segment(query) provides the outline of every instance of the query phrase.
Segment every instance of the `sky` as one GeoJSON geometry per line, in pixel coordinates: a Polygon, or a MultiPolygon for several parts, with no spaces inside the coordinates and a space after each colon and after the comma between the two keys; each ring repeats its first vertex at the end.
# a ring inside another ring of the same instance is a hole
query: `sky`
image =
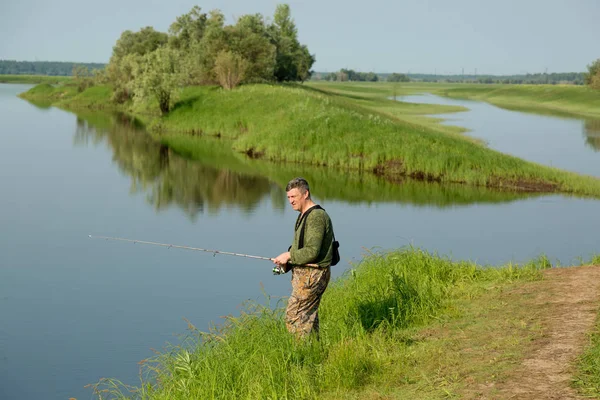
{"type": "MultiPolygon", "coordinates": [[[[330,72],[345,68],[358,71],[453,74],[517,74],[547,72],[577,72],[586,70],[586,66],[600,57],[600,0],[373,0],[367,1],[313,0],[297,1],[288,0],[298,31],[299,40],[316,56],[315,71],[330,72]]],[[[35,61],[108,62],[113,46],[124,30],[136,31],[147,25],[165,33],[177,16],[187,13],[196,4],[205,12],[219,8],[231,24],[241,15],[258,13],[271,18],[277,4],[286,1],[256,0],[202,1],[168,0],[0,0],[0,59],[35,61]]]]}

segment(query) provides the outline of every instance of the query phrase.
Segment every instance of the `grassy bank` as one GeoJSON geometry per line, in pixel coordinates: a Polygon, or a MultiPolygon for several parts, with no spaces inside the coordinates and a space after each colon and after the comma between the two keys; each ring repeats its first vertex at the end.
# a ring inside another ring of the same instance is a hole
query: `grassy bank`
{"type": "MultiPolygon", "coordinates": [[[[473,140],[466,139],[455,131],[421,115],[442,110],[443,106],[406,104],[378,98],[372,99],[326,92],[300,86],[248,85],[232,91],[226,91],[213,87],[187,87],[172,111],[164,117],[144,117],[156,131],[165,132],[161,140],[178,152],[193,153],[203,145],[202,141],[195,141],[193,137],[205,134],[229,138],[235,150],[253,157],[272,161],[332,167],[349,170],[372,172],[392,180],[407,177],[430,181],[460,183],[516,190],[575,193],[579,195],[600,196],[600,180],[541,166],[490,150],[473,140]],[[187,140],[172,139],[186,135],[187,140]]],[[[106,87],[95,87],[79,93],[71,86],[54,88],[48,85],[41,85],[24,94],[23,98],[55,97],[57,105],[69,108],[100,108],[109,106],[110,89],[106,87]]],[[[133,111],[147,111],[150,105],[146,104],[133,111]]],[[[452,107],[446,111],[458,111],[452,107]]]]}
{"type": "Polygon", "coordinates": [[[16,83],[35,84],[46,83],[50,84],[54,84],[71,81],[72,77],[59,76],[33,75],[6,75],[0,74],[0,83],[16,83]]]}
{"type": "Polygon", "coordinates": [[[516,85],[425,83],[415,82],[398,84],[394,83],[360,83],[356,82],[348,83],[313,82],[309,84],[315,88],[361,99],[384,99],[395,95],[399,96],[423,93],[429,93],[448,97],[484,101],[504,108],[550,115],[590,118],[600,118],[600,91],[583,86],[563,85],[516,85]]]}
{"type": "MultiPolygon", "coordinates": [[[[577,374],[573,382],[575,387],[587,397],[600,399],[600,314],[597,320],[595,330],[589,334],[589,341],[583,354],[579,357],[578,362],[577,374]]],[[[591,264],[600,265],[600,255],[597,255],[592,259],[591,264]]]]}
{"type": "Polygon", "coordinates": [[[550,266],[545,258],[521,266],[509,265],[499,268],[483,268],[468,262],[456,262],[412,248],[404,250],[370,255],[344,276],[331,283],[323,299],[320,313],[321,323],[320,340],[296,341],[286,332],[282,317],[282,308],[249,305],[239,317],[228,317],[224,324],[205,334],[193,329],[189,340],[150,360],[145,360],[142,386],[136,389],[123,387],[113,380],[103,380],[95,387],[104,398],[175,399],[201,398],[206,399],[312,399],[399,398],[444,398],[458,396],[476,385],[498,379],[521,359],[523,349],[533,340],[542,336],[539,327],[533,323],[522,323],[523,309],[516,312],[519,304],[508,304],[498,297],[512,286],[541,278],[541,270],[550,266]]]}
{"type": "MultiPolygon", "coordinates": [[[[232,152],[228,141],[211,138],[202,138],[202,145],[197,145],[201,139],[184,135],[174,135],[163,138],[163,142],[173,149],[184,149],[183,156],[205,166],[227,170],[233,176],[252,176],[264,178],[277,183],[283,190],[291,176],[299,175],[307,178],[318,198],[325,201],[340,200],[351,203],[396,202],[420,206],[453,207],[459,204],[490,203],[508,202],[520,199],[532,198],[544,195],[539,193],[498,190],[477,186],[454,184],[443,184],[435,182],[424,182],[411,179],[397,180],[389,180],[370,173],[345,172],[330,168],[321,168],[305,165],[265,162],[261,160],[253,160],[238,153],[232,152]],[[187,148],[194,150],[186,152],[187,148]]],[[[200,177],[197,173],[181,181],[189,183],[200,177]]]]}
{"type": "Polygon", "coordinates": [[[600,398],[600,318],[599,318],[594,331],[590,334],[588,347],[579,359],[577,375],[574,380],[574,386],[577,388],[588,397],[593,398],[600,398]]]}
{"type": "Polygon", "coordinates": [[[76,84],[68,82],[60,85],[54,86],[48,83],[40,84],[19,95],[20,97],[32,102],[46,102],[50,101],[54,106],[67,109],[78,110],[82,109],[87,110],[91,109],[96,110],[113,110],[122,109],[122,107],[115,105],[111,101],[112,90],[110,86],[95,86],[80,92],[76,84]]]}
{"type": "Polygon", "coordinates": [[[213,88],[188,88],[184,92],[180,103],[170,114],[161,120],[162,128],[170,132],[183,132],[190,140],[175,139],[170,135],[164,135],[162,140],[177,151],[184,153],[194,152],[194,135],[215,134],[233,139],[233,146],[237,151],[268,160],[336,167],[344,169],[371,171],[390,178],[408,176],[431,181],[450,182],[526,190],[559,191],[597,196],[600,192],[600,180],[541,166],[493,151],[481,145],[436,128],[437,123],[431,122],[421,124],[404,120],[402,114],[413,116],[419,111],[426,113],[439,106],[420,105],[420,109],[411,105],[378,99],[371,103],[371,109],[342,96],[310,91],[300,87],[252,85],[228,92],[213,88]],[[395,111],[377,112],[378,103],[395,111]]]}
{"type": "Polygon", "coordinates": [[[483,85],[442,90],[441,94],[450,97],[484,101],[509,109],[533,112],[552,115],[577,116],[592,118],[600,118],[600,91],[591,89],[587,87],[566,85],[511,85],[506,87],[498,85],[483,85]]]}

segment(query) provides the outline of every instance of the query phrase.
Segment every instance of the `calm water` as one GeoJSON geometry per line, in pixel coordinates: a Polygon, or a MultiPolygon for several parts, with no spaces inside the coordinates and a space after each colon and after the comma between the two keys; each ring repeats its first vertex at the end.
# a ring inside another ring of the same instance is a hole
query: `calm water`
{"type": "MultiPolygon", "coordinates": [[[[226,141],[206,141],[206,155],[201,162],[187,161],[149,139],[135,122],[121,115],[77,115],[53,108],[39,108],[14,96],[29,87],[24,85],[0,85],[0,348],[0,399],[89,399],[92,393],[83,386],[104,377],[116,377],[127,383],[138,384],[138,362],[186,332],[186,318],[203,330],[224,315],[238,312],[241,303],[249,299],[262,300],[261,287],[276,299],[289,293],[289,276],[272,276],[268,262],[157,247],[88,239],[89,234],[117,236],[268,256],[274,256],[288,248],[296,215],[286,203],[283,185],[295,175],[304,175],[312,184],[316,199],[330,212],[341,246],[343,261],[333,269],[335,277],[370,248],[394,248],[411,244],[460,259],[495,265],[513,261],[526,261],[542,253],[565,264],[600,251],[597,235],[600,202],[560,196],[519,195],[458,186],[427,185],[408,181],[398,186],[367,175],[356,175],[325,170],[252,162],[229,151],[226,141]]],[[[569,135],[585,140],[578,124],[569,135]]],[[[542,124],[548,124],[547,117],[534,117],[542,124]]],[[[589,147],[590,155],[600,156],[589,147]]]]}
{"type": "Polygon", "coordinates": [[[470,130],[467,134],[484,140],[490,148],[541,164],[593,176],[600,176],[600,120],[585,120],[570,118],[560,118],[552,116],[543,116],[502,109],[491,104],[474,101],[452,99],[429,94],[397,97],[400,101],[416,103],[455,105],[467,107],[470,111],[443,115],[445,124],[465,127],[470,130]]]}

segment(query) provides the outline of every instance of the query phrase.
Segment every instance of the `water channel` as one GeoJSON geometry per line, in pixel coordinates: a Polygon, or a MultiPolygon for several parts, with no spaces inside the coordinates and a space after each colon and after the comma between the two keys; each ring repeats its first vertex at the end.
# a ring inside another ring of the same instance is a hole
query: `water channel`
{"type": "MultiPolygon", "coordinates": [[[[157,247],[90,239],[89,234],[116,236],[274,257],[289,246],[296,214],[286,203],[284,188],[288,180],[301,174],[310,181],[316,200],[330,212],[341,247],[343,261],[333,269],[335,278],[340,275],[368,251],[413,245],[457,259],[466,259],[490,266],[529,260],[544,253],[554,262],[569,265],[600,251],[597,235],[600,201],[557,195],[519,194],[455,185],[443,185],[406,181],[397,185],[368,174],[356,175],[332,170],[262,163],[231,152],[225,141],[206,140],[207,157],[200,161],[188,161],[150,139],[139,124],[128,116],[88,113],[78,115],[56,108],[33,105],[15,96],[31,86],[2,84],[0,88],[0,382],[0,399],[42,399],[91,398],[91,391],[83,387],[103,377],[115,377],[129,384],[138,384],[138,362],[186,333],[187,319],[202,330],[224,315],[237,313],[245,300],[263,300],[262,289],[276,300],[290,292],[289,276],[272,276],[269,262],[157,247]]],[[[585,134],[585,123],[532,115],[516,134],[522,140],[511,149],[533,157],[543,140],[536,132],[556,130],[556,156],[551,158],[553,165],[598,175],[600,160],[597,136],[585,134]],[[571,152],[569,141],[577,139],[587,154],[571,152]]],[[[480,125],[463,124],[495,146],[490,129],[499,123],[482,119],[480,125]]],[[[451,115],[462,119],[468,112],[451,115]]]]}

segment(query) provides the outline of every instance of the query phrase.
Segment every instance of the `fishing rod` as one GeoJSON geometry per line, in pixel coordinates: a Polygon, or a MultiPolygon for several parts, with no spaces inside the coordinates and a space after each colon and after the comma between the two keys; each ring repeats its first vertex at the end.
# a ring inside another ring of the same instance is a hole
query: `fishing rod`
{"type": "MultiPolygon", "coordinates": [[[[136,244],[136,243],[152,245],[165,247],[170,248],[174,248],[206,252],[217,254],[228,255],[249,258],[265,260],[274,261],[274,258],[259,256],[224,251],[216,250],[206,249],[195,247],[163,243],[130,239],[114,237],[101,236],[89,235],[89,238],[98,239],[129,242],[136,244]]],[[[282,273],[281,269],[277,266],[273,268],[273,272],[277,274],[282,273]]],[[[302,266],[313,267],[318,267],[318,264],[305,264],[302,266]]]]}

